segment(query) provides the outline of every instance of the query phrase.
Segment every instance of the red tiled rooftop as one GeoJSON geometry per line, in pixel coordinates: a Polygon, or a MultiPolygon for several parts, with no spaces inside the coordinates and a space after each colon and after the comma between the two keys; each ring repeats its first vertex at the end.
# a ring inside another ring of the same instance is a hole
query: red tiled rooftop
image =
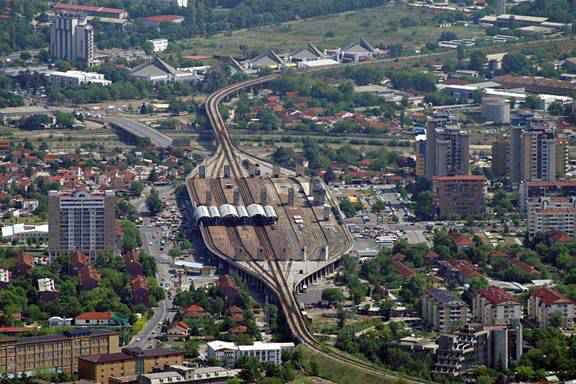
{"type": "Polygon", "coordinates": [[[550,288],[542,287],[537,289],[533,291],[532,296],[540,298],[546,305],[559,304],[575,304],[575,302],[559,292],[555,290],[550,288]]]}
{"type": "Polygon", "coordinates": [[[454,260],[450,262],[452,266],[462,273],[465,277],[470,278],[477,277],[481,276],[481,274],[476,268],[476,267],[466,260],[454,260]]]}
{"type": "Polygon", "coordinates": [[[76,317],[77,320],[108,320],[112,319],[113,313],[108,311],[106,312],[86,312],[82,313],[77,316],[76,317]]]}
{"type": "Polygon", "coordinates": [[[512,295],[501,288],[495,287],[490,287],[479,290],[479,295],[483,297],[492,304],[495,305],[501,304],[507,302],[516,301],[513,295],[512,295]]]}
{"type": "Polygon", "coordinates": [[[144,17],[143,20],[151,22],[161,23],[164,22],[172,22],[176,21],[183,20],[183,16],[173,15],[158,15],[154,16],[144,17]]]}

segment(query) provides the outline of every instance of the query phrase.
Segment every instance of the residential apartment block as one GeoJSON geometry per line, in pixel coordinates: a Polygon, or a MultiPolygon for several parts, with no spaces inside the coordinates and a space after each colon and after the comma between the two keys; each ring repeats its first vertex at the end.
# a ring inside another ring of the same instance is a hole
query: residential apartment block
{"type": "Polygon", "coordinates": [[[531,294],[528,301],[528,318],[536,322],[540,327],[557,326],[554,322],[558,321],[559,325],[568,328],[573,328],[576,315],[576,302],[570,299],[556,290],[551,288],[542,287],[534,290],[531,294]]]}
{"type": "Polygon", "coordinates": [[[435,176],[446,176],[465,175],[469,174],[469,136],[466,132],[461,130],[455,117],[451,115],[443,113],[437,113],[427,121],[426,142],[426,178],[430,180],[435,176]]]}
{"type": "Polygon", "coordinates": [[[64,333],[46,336],[38,336],[18,338],[3,338],[0,342],[0,371],[11,377],[22,375],[34,375],[39,371],[74,373],[78,371],[78,359],[83,356],[104,353],[114,353],[119,351],[119,337],[118,333],[105,330],[73,330],[64,333]]]}
{"type": "Polygon", "coordinates": [[[115,195],[113,191],[97,192],[92,193],[84,191],[64,192],[50,191],[48,198],[49,235],[49,251],[51,256],[62,254],[69,254],[74,251],[81,251],[94,260],[97,255],[103,251],[116,249],[115,195]]]}
{"type": "Polygon", "coordinates": [[[50,29],[50,36],[49,53],[52,58],[58,60],[64,60],[72,62],[80,61],[89,66],[94,63],[94,30],[92,26],[88,24],[87,18],[82,16],[75,16],[68,14],[61,14],[56,17],[50,29]]]}
{"type": "Polygon", "coordinates": [[[533,200],[529,202],[528,215],[528,232],[531,239],[538,234],[544,234],[557,231],[562,232],[573,238],[576,234],[576,197],[544,197],[533,200]]]}
{"type": "Polygon", "coordinates": [[[435,288],[432,288],[427,290],[422,299],[422,317],[426,324],[436,331],[443,332],[449,332],[455,329],[458,329],[466,324],[470,318],[470,311],[468,305],[453,293],[447,290],[435,288]]]}
{"type": "Polygon", "coordinates": [[[485,200],[486,178],[482,176],[436,176],[432,178],[433,186],[432,185],[433,194],[433,208],[436,216],[443,219],[454,219],[480,217],[485,214],[485,200]]]}
{"type": "Polygon", "coordinates": [[[499,325],[508,324],[519,321],[523,318],[523,306],[512,295],[501,288],[495,287],[488,287],[490,288],[480,289],[478,293],[474,298],[473,303],[473,313],[474,319],[480,322],[484,325],[499,325]]]}
{"type": "Polygon", "coordinates": [[[555,127],[546,121],[534,118],[528,122],[528,127],[515,127],[512,129],[510,153],[511,155],[511,179],[513,183],[518,184],[522,182],[541,180],[544,181],[553,181],[564,176],[567,159],[567,154],[565,142],[558,139],[555,127]]]}
{"type": "Polygon", "coordinates": [[[277,365],[281,364],[282,360],[282,353],[285,351],[290,351],[295,347],[294,343],[272,343],[256,342],[252,345],[236,345],[235,343],[216,340],[208,343],[208,348],[207,355],[209,359],[212,358],[217,360],[227,367],[233,367],[238,360],[245,356],[255,358],[262,363],[271,363],[277,365]]]}
{"type": "Polygon", "coordinates": [[[439,339],[439,347],[436,352],[433,370],[433,375],[438,378],[450,379],[459,377],[478,367],[485,366],[491,368],[504,370],[509,369],[510,365],[520,360],[523,352],[523,328],[519,321],[510,326],[475,327],[467,326],[452,334],[441,335],[439,339]]]}

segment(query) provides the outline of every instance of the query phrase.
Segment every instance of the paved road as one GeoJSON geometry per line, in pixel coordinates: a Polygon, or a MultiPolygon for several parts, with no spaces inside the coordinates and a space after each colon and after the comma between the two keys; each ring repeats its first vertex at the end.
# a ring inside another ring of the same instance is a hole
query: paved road
{"type": "MultiPolygon", "coordinates": [[[[133,337],[129,344],[130,347],[151,348],[156,346],[155,336],[159,335],[163,324],[165,320],[171,320],[172,316],[169,310],[172,306],[172,297],[174,293],[169,274],[171,259],[168,255],[169,248],[167,247],[162,250],[160,242],[164,231],[159,227],[152,225],[151,218],[144,216],[140,231],[143,244],[142,248],[156,260],[157,272],[156,277],[158,282],[165,287],[166,298],[157,304],[159,305],[154,308],[154,313],[151,319],[149,319],[142,331],[133,337]]],[[[173,199],[175,189],[171,186],[163,186],[161,187],[156,187],[160,195],[162,201],[173,199]]],[[[149,191],[148,187],[144,192],[142,197],[131,202],[140,214],[147,214],[145,202],[145,196],[149,191]]]]}
{"type": "Polygon", "coordinates": [[[133,120],[108,117],[105,121],[137,137],[149,139],[152,144],[158,147],[165,148],[171,147],[173,143],[173,139],[154,129],[133,120]]]}

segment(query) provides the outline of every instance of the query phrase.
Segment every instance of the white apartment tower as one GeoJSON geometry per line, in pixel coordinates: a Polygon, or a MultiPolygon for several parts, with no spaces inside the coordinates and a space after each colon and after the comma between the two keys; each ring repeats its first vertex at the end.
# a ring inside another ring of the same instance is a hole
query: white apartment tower
{"type": "Polygon", "coordinates": [[[87,23],[86,17],[81,17],[65,14],[57,16],[50,29],[50,40],[49,51],[52,58],[60,60],[65,60],[73,62],[78,61],[82,62],[89,66],[93,64],[94,60],[94,31],[92,26],[87,23]]]}
{"type": "Polygon", "coordinates": [[[49,250],[51,258],[61,254],[67,255],[74,251],[79,250],[88,255],[93,259],[101,252],[107,250],[115,251],[116,245],[115,198],[114,191],[96,192],[91,193],[84,191],[64,192],[50,191],[48,199],[49,243],[49,250]]]}

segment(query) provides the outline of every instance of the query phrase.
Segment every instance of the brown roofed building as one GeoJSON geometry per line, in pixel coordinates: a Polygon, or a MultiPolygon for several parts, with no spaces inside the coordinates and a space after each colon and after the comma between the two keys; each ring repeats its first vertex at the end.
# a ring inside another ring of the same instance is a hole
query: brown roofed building
{"type": "Polygon", "coordinates": [[[531,294],[528,301],[528,317],[537,323],[540,327],[557,326],[559,325],[568,328],[573,328],[576,315],[576,302],[554,289],[545,287],[534,289],[531,294]],[[556,320],[560,324],[554,324],[556,320]]]}
{"type": "Polygon", "coordinates": [[[129,376],[147,374],[164,368],[171,365],[179,365],[183,363],[183,352],[163,349],[155,349],[143,350],[135,348],[125,348],[121,352],[109,354],[102,354],[87,356],[80,358],[78,363],[79,367],[78,371],[80,379],[90,380],[100,384],[108,384],[111,377],[129,376]]]}
{"type": "Polygon", "coordinates": [[[149,305],[149,289],[147,281],[144,276],[140,275],[141,276],[137,276],[131,280],[132,295],[133,303],[136,304],[140,304],[149,305]]]}
{"type": "Polygon", "coordinates": [[[498,287],[488,287],[490,288],[480,289],[473,301],[473,314],[475,319],[479,321],[484,325],[500,325],[509,324],[517,320],[521,320],[523,316],[523,307],[513,295],[498,287]]]}
{"type": "Polygon", "coordinates": [[[85,290],[97,288],[99,284],[101,279],[101,275],[94,266],[88,265],[79,270],[79,275],[80,285],[81,289],[85,289],[85,290]]]}
{"type": "Polygon", "coordinates": [[[83,329],[69,331],[62,334],[16,338],[4,338],[0,344],[0,371],[10,376],[33,373],[43,370],[51,370],[70,374],[78,371],[78,359],[83,356],[102,353],[106,354],[119,352],[119,337],[118,333],[106,330],[87,330],[83,329]]]}
{"type": "Polygon", "coordinates": [[[205,310],[202,306],[196,304],[192,304],[185,309],[183,313],[183,317],[199,318],[207,316],[207,312],[205,310]]]}
{"type": "Polygon", "coordinates": [[[240,291],[236,284],[230,275],[224,275],[220,277],[217,286],[218,290],[225,298],[227,305],[235,305],[241,303],[240,291]]]}
{"type": "Polygon", "coordinates": [[[480,217],[485,214],[485,198],[486,178],[482,176],[438,176],[432,178],[433,186],[433,203],[434,213],[438,218],[447,219],[454,219],[480,217]]]}
{"type": "Polygon", "coordinates": [[[34,267],[34,260],[33,255],[22,252],[20,252],[17,257],[16,269],[16,273],[20,275],[28,274],[34,267]]]}
{"type": "Polygon", "coordinates": [[[82,252],[78,250],[76,250],[71,254],[70,259],[70,264],[72,269],[72,273],[78,273],[81,269],[89,264],[89,257],[82,252]]]}

